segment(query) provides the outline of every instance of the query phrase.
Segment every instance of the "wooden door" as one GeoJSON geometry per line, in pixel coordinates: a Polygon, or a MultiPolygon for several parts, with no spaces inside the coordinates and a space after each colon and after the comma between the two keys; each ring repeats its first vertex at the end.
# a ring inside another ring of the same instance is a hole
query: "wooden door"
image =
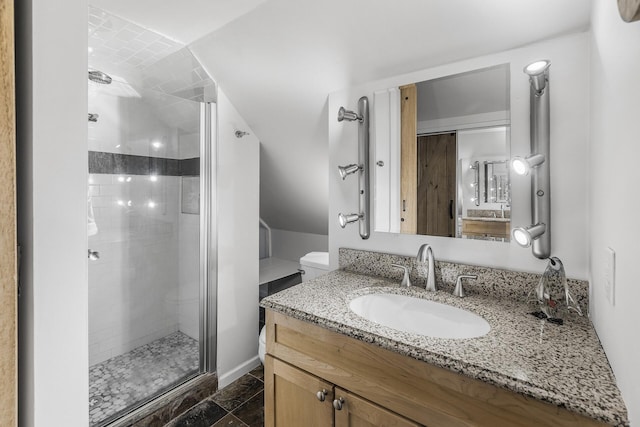
{"type": "Polygon", "coordinates": [[[417,178],[417,234],[451,237],[455,236],[456,171],[457,154],[456,145],[456,133],[447,133],[418,137],[417,150],[418,165],[417,178]]]}
{"type": "Polygon", "coordinates": [[[334,397],[333,385],[273,357],[267,354],[265,358],[265,427],[289,427],[294,426],[317,427],[330,427],[334,425],[333,410],[332,402],[334,397]],[[322,401],[317,394],[324,392],[324,396],[322,401]]]}
{"type": "Polygon", "coordinates": [[[401,100],[401,207],[401,220],[400,227],[401,233],[414,234],[417,232],[417,181],[416,169],[417,165],[416,158],[417,110],[417,90],[415,84],[400,86],[401,100]]]}
{"type": "Polygon", "coordinates": [[[335,427],[376,427],[380,426],[391,427],[417,427],[421,425],[409,420],[368,401],[346,391],[336,387],[335,392],[336,399],[342,398],[344,402],[341,409],[335,411],[335,427]]]}
{"type": "Polygon", "coordinates": [[[13,0],[0,0],[0,308],[0,423],[4,426],[17,426],[17,279],[16,256],[16,199],[15,184],[16,180],[15,167],[15,94],[14,23],[13,0]]]}

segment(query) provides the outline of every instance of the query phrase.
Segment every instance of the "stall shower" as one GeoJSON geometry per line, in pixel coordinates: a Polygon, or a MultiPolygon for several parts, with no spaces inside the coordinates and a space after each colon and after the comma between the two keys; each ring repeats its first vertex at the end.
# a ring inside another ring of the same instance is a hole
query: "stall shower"
{"type": "Polygon", "coordinates": [[[215,84],[186,47],[95,7],[89,7],[88,185],[87,214],[89,281],[89,336],[90,378],[89,419],[91,427],[102,426],[128,414],[147,402],[215,366],[210,359],[212,334],[203,332],[209,319],[216,316],[203,301],[212,285],[203,277],[202,266],[207,254],[201,231],[208,215],[207,201],[201,190],[211,165],[205,160],[211,143],[211,132],[206,131],[215,113],[215,84]]]}

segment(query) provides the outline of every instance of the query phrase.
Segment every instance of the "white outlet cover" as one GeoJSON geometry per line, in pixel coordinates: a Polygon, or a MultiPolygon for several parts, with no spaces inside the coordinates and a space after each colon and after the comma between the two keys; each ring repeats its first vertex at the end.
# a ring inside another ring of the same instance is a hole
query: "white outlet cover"
{"type": "Polygon", "coordinates": [[[611,247],[605,248],[604,265],[604,281],[605,291],[607,298],[611,305],[615,305],[615,252],[611,247]]]}

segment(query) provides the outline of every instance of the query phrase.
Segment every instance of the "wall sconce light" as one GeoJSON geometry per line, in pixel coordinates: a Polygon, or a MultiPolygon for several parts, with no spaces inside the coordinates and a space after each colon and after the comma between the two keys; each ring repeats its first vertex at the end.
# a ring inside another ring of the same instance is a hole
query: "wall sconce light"
{"type": "Polygon", "coordinates": [[[533,168],[538,166],[545,161],[545,157],[540,154],[534,154],[525,158],[521,157],[514,157],[511,162],[514,172],[519,175],[528,175],[533,168]]]}
{"type": "Polygon", "coordinates": [[[364,118],[363,115],[350,110],[346,110],[344,107],[340,107],[337,118],[338,122],[342,122],[343,120],[352,121],[356,121],[363,122],[364,118]]]}
{"type": "Polygon", "coordinates": [[[547,78],[548,74],[546,72],[550,65],[550,61],[546,60],[541,60],[532,63],[526,66],[523,71],[530,77],[530,83],[537,95],[543,92],[546,86],[547,78]]]}
{"type": "Polygon", "coordinates": [[[369,148],[369,115],[368,98],[365,95],[358,100],[358,113],[348,110],[343,107],[339,108],[337,120],[340,122],[345,121],[358,121],[358,164],[352,164],[344,166],[338,166],[338,170],[343,180],[349,175],[361,171],[363,172],[359,174],[359,187],[358,191],[359,209],[360,214],[345,214],[339,213],[338,218],[339,224],[343,229],[348,223],[359,222],[359,233],[362,239],[368,239],[370,234],[370,207],[369,148]]]}
{"type": "Polygon", "coordinates": [[[525,248],[531,246],[532,242],[539,237],[545,233],[546,229],[546,224],[537,224],[527,227],[517,227],[513,229],[512,234],[515,241],[521,246],[525,248]]]}
{"type": "Polygon", "coordinates": [[[532,225],[528,227],[515,227],[512,231],[512,236],[515,242],[523,247],[531,246],[534,256],[543,259],[549,258],[551,253],[550,200],[550,120],[549,97],[549,74],[550,60],[540,60],[527,65],[523,71],[529,76],[530,86],[530,138],[531,154],[525,158],[519,157],[514,157],[511,162],[512,168],[517,175],[531,175],[531,207],[532,225]]]}
{"type": "Polygon", "coordinates": [[[341,213],[339,213],[338,218],[339,224],[341,228],[345,228],[347,224],[355,222],[363,218],[363,214],[349,214],[345,215],[341,213]]]}
{"type": "Polygon", "coordinates": [[[349,175],[357,172],[362,169],[362,167],[356,164],[349,164],[351,165],[342,166],[338,166],[338,170],[340,175],[343,180],[349,175]]]}

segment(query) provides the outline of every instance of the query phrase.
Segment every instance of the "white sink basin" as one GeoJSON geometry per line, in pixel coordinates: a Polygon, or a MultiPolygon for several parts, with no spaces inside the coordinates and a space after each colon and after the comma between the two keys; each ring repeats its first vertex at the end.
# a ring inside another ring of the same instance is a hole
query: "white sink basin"
{"type": "Polygon", "coordinates": [[[487,334],[491,329],[489,324],[482,317],[463,309],[423,299],[403,295],[389,294],[371,294],[354,298],[349,305],[350,309],[358,315],[370,321],[401,331],[439,338],[449,338],[458,339],[479,337],[487,334]]]}

